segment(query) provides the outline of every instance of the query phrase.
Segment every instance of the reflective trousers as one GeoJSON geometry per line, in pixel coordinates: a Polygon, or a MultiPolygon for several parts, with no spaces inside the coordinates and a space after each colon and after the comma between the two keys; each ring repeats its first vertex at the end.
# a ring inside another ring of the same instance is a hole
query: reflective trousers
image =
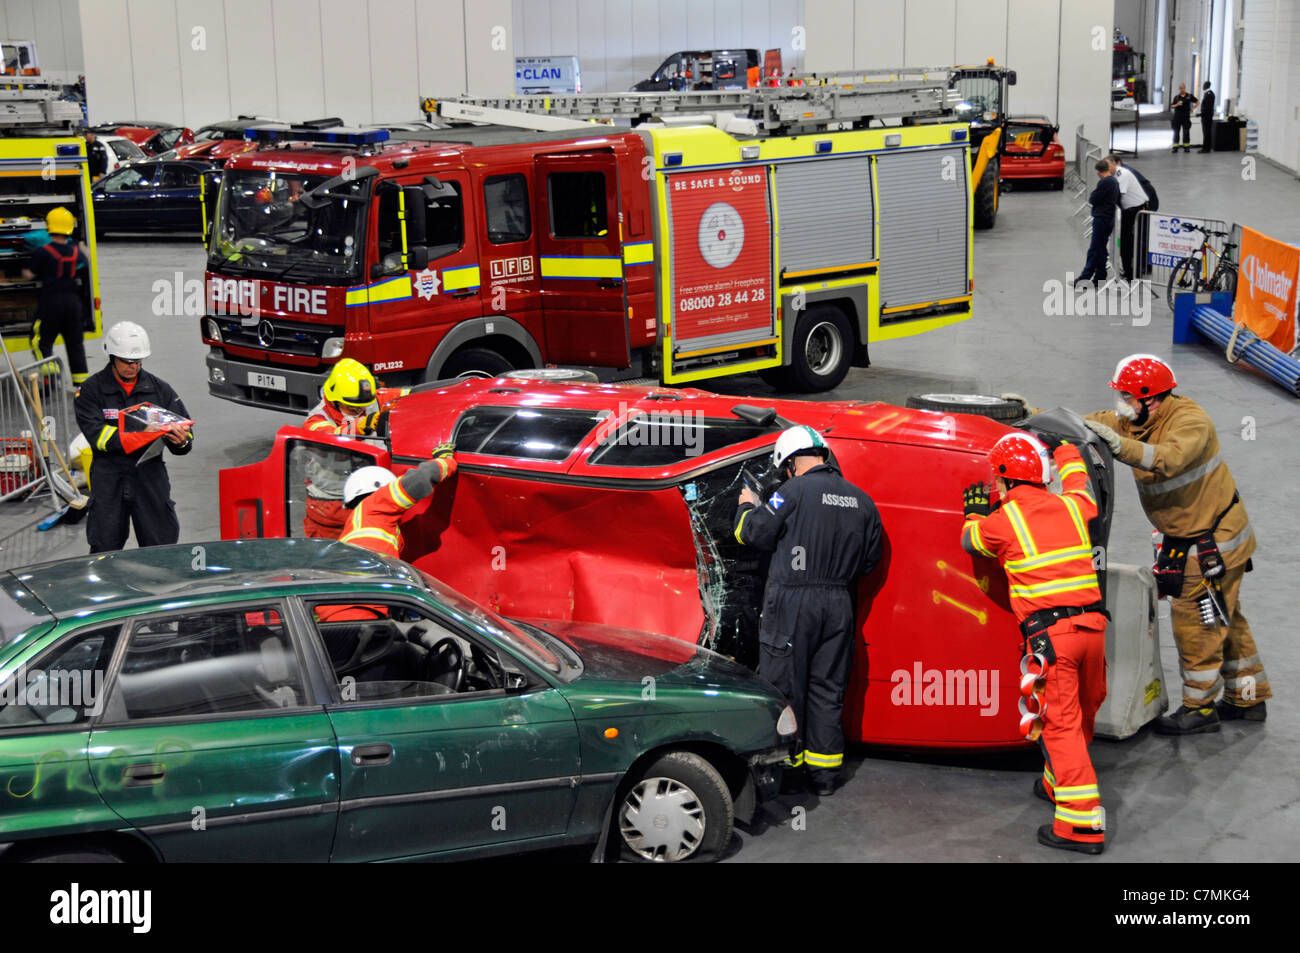
{"type": "Polygon", "coordinates": [[[1271,689],[1248,623],[1241,611],[1240,592],[1244,575],[1244,567],[1226,570],[1220,587],[1230,624],[1204,624],[1198,604],[1198,596],[1191,596],[1202,581],[1194,559],[1189,559],[1181,597],[1170,600],[1174,640],[1179,652],[1183,686],[1183,704],[1189,708],[1212,705],[1221,688],[1227,703],[1245,708],[1271,697],[1271,689]]]}
{"type": "Polygon", "coordinates": [[[810,586],[770,589],[765,594],[760,633],[760,674],[782,692],[795,712],[799,731],[799,751],[793,763],[806,765],[815,779],[833,780],[841,770],[845,745],[842,723],[843,700],[848,681],[853,650],[855,617],[852,595],[844,588],[810,586]]]}
{"type": "Polygon", "coordinates": [[[1043,731],[1040,740],[1045,759],[1044,788],[1055,803],[1053,830],[1059,836],[1077,841],[1094,842],[1105,841],[1104,815],[1101,811],[1098,781],[1088,751],[1093,734],[1096,713],[1106,696],[1105,628],[1086,628],[1077,620],[1105,620],[1101,615],[1075,616],[1058,622],[1049,632],[1057,658],[1047,671],[1044,695],[1043,731]]]}

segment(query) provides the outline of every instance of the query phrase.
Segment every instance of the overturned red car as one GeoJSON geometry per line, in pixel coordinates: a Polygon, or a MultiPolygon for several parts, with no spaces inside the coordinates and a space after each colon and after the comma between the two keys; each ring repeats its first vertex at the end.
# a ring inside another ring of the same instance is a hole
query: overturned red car
{"type": "MultiPolygon", "coordinates": [[[[774,490],[769,454],[780,430],[796,422],[821,430],[845,476],[869,492],[879,508],[886,537],[883,561],[859,586],[857,614],[860,634],[845,711],[846,732],[853,741],[908,747],[989,748],[1020,746],[1018,671],[1022,645],[1000,567],[960,549],[961,486],[990,477],[986,453],[1009,426],[980,413],[1016,418],[1021,408],[939,394],[917,402],[934,410],[875,403],[774,400],[760,405],[698,390],[498,378],[428,384],[393,404],[387,441],[325,436],[292,426],[282,428],[266,461],[220,472],[222,537],[303,536],[307,484],[375,463],[402,473],[442,442],[455,441],[459,471],[403,522],[403,558],[506,616],[597,622],[667,634],[755,664],[765,556],[738,543],[733,534],[737,495],[746,480],[774,490]]],[[[1090,527],[1113,618],[1108,637],[1111,695],[1098,718],[1098,733],[1124,738],[1164,711],[1165,694],[1156,645],[1155,597],[1149,570],[1104,564],[1114,490],[1110,453],[1074,414],[1059,409],[1017,423],[1032,431],[1066,435],[1082,447],[1102,511],[1090,527]]]]}

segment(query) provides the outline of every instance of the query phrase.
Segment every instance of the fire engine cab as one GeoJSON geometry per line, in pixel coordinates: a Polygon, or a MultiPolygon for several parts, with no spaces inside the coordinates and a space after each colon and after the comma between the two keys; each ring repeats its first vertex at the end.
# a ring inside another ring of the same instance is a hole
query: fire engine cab
{"type": "Polygon", "coordinates": [[[302,413],[314,403],[331,365],[343,355],[357,359],[393,384],[412,385],[464,375],[561,364],[589,369],[605,380],[646,379],[672,385],[754,370],[788,390],[825,391],[838,385],[851,366],[867,366],[870,345],[960,322],[971,315],[971,199],[967,125],[952,120],[955,100],[942,69],[920,75],[803,77],[803,87],[664,94],[587,95],[430,103],[448,127],[391,138],[388,131],[262,124],[246,133],[271,148],[232,157],[207,199],[208,307],[202,324],[211,393],[241,403],[302,413]],[[587,121],[600,116],[641,126],[618,126],[587,121]]]}

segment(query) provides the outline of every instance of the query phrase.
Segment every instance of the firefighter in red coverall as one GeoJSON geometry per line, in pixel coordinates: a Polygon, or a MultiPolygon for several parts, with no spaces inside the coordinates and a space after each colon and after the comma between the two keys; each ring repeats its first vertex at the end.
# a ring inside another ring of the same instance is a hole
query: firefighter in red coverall
{"type": "Polygon", "coordinates": [[[431,458],[398,478],[386,468],[375,466],[362,467],[349,476],[344,489],[342,506],[351,512],[346,518],[340,540],[386,556],[399,557],[402,545],[399,521],[416,503],[432,494],[435,486],[454,474],[457,467],[452,444],[444,444],[435,448],[431,458]]]}
{"type": "Polygon", "coordinates": [[[1033,786],[1035,795],[1055,803],[1054,823],[1038,828],[1038,841],[1044,845],[1098,855],[1105,847],[1105,813],[1101,806],[1097,778],[1088,753],[1096,713],[1106,695],[1105,636],[1107,617],[1093,562],[1093,551],[1087,525],[1099,512],[1079,450],[1064,441],[1050,458],[1046,445],[1032,435],[1017,433],[1002,437],[989,452],[1001,505],[994,509],[984,484],[973,484],[964,491],[963,549],[972,554],[997,559],[1007,572],[1011,607],[1020,622],[1026,657],[1037,655],[1028,670],[1046,672],[1036,688],[1041,712],[1041,742],[1045,757],[1044,777],[1033,786]],[[1049,490],[1051,458],[1058,466],[1064,491],[1060,496],[1049,490]]]}
{"type": "MultiPolygon", "coordinates": [[[[369,369],[352,358],[344,358],[336,363],[322,389],[322,399],[309,414],[302,427],[310,431],[336,435],[384,437],[387,432],[388,404],[407,393],[409,389],[380,389],[369,369]]],[[[311,451],[306,464],[307,494],[304,522],[304,536],[318,538],[338,538],[347,515],[342,504],[343,482],[348,472],[339,472],[328,451],[311,451]]]]}

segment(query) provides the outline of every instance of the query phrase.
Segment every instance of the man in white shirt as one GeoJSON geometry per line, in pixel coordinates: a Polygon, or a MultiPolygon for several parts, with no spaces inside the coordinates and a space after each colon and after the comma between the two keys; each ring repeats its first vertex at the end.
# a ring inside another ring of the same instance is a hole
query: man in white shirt
{"type": "Polygon", "coordinates": [[[1112,173],[1116,176],[1120,190],[1121,230],[1120,243],[1122,277],[1126,280],[1133,280],[1133,275],[1135,229],[1138,213],[1146,206],[1149,197],[1133,173],[1122,165],[1120,161],[1114,154],[1108,157],[1112,173]]]}

